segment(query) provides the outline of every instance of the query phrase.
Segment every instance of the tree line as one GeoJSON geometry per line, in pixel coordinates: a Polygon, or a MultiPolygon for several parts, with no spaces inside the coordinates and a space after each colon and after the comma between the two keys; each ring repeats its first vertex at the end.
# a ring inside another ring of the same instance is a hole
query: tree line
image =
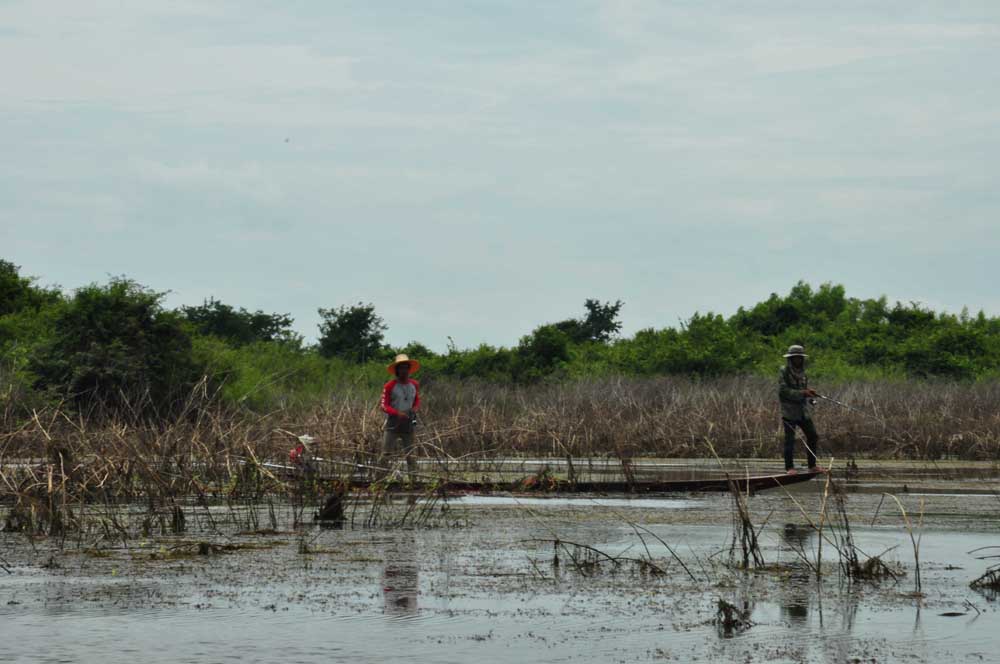
{"type": "Polygon", "coordinates": [[[308,345],[294,330],[290,314],[245,310],[210,297],[199,305],[168,309],[163,304],[165,295],[122,276],[81,287],[69,294],[42,286],[9,261],[0,260],[0,396],[7,407],[59,399],[81,408],[161,413],[182,402],[196,385],[211,385],[230,403],[266,407],[293,394],[328,394],[332,385],[362,377],[370,383],[379,379],[382,365],[399,351],[421,358],[424,378],[443,376],[518,384],[609,374],[637,376],[676,374],[695,377],[774,372],[783,349],[793,343],[804,344],[814,358],[813,373],[834,378],[879,378],[910,377],[958,380],[994,379],[1000,375],[1000,317],[939,313],[917,304],[848,297],[841,285],[796,283],[787,295],[776,295],[727,317],[713,313],[696,313],[677,327],[643,329],[629,337],[621,336],[622,301],[585,300],[581,317],[542,324],[508,348],[486,345],[461,350],[451,341],[445,353],[436,353],[416,340],[399,349],[385,343],[386,324],[369,302],[321,309],[317,343],[308,345]]]}

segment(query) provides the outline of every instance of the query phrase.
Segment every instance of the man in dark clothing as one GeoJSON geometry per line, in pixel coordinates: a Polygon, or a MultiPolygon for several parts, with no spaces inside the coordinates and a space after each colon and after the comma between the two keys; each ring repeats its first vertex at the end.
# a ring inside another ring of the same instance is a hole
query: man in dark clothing
{"type": "Polygon", "coordinates": [[[810,472],[820,472],[824,470],[818,466],[816,456],[819,438],[809,412],[814,398],[819,395],[809,387],[805,372],[805,357],[804,348],[800,345],[791,345],[784,357],[787,363],[780,369],[779,386],[779,396],[784,434],[784,457],[786,472],[790,474],[796,474],[793,458],[796,426],[803,431],[807,440],[806,446],[807,462],[810,472]]]}

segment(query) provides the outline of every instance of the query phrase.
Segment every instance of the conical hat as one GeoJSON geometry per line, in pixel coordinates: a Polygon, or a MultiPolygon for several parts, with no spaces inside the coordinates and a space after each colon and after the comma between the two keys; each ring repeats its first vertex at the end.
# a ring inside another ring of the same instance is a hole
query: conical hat
{"type": "Polygon", "coordinates": [[[410,375],[415,374],[420,369],[420,365],[419,361],[410,358],[405,354],[398,354],[393,362],[387,366],[388,373],[395,376],[395,369],[398,364],[403,363],[408,363],[410,366],[410,375]]]}

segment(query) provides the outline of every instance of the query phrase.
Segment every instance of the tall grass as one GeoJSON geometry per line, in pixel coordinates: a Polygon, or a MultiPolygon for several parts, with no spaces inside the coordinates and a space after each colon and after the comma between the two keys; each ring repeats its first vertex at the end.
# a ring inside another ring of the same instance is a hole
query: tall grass
{"type": "MultiPolygon", "coordinates": [[[[57,405],[32,409],[26,418],[23,407],[0,409],[0,500],[21,505],[29,516],[55,529],[65,524],[71,504],[114,504],[139,499],[147,501],[151,512],[172,511],[185,499],[253,500],[271,492],[288,490],[287,482],[263,462],[285,462],[295,433],[315,436],[314,454],[342,462],[346,469],[377,463],[384,417],[376,407],[382,376],[359,374],[353,382],[324,383],[325,396],[285,400],[260,411],[249,407],[250,397],[235,408],[220,396],[226,386],[203,380],[169,420],[151,420],[94,411],[83,415],[57,405]]],[[[475,381],[431,380],[424,382],[418,456],[449,460],[461,457],[487,460],[507,457],[602,458],[621,464],[624,473],[636,457],[707,457],[713,449],[719,456],[733,458],[775,458],[780,454],[781,439],[774,382],[754,377],[697,381],[675,378],[602,378],[517,387],[475,381]]],[[[897,382],[853,382],[823,386],[824,391],[855,408],[847,411],[826,403],[816,413],[821,455],[914,459],[1000,459],[1000,384],[897,382]]],[[[282,376],[262,380],[259,390],[280,388],[282,376]]]]}
{"type": "MultiPolygon", "coordinates": [[[[781,435],[775,381],[754,377],[695,380],[664,377],[643,379],[609,377],[525,386],[500,385],[472,380],[431,379],[422,383],[419,438],[425,456],[447,455],[589,457],[708,457],[707,440],[722,457],[773,458],[780,455],[781,435]]],[[[383,416],[376,406],[383,375],[360,372],[349,380],[317,374],[308,393],[291,391],[280,398],[253,397],[267,392],[281,393],[286,376],[278,372],[234,386],[202,382],[178,416],[154,422],[82,415],[54,406],[24,412],[10,407],[0,411],[0,451],[8,458],[44,457],[50,438],[86,454],[142,451],[159,458],[188,454],[193,459],[221,453],[244,456],[251,450],[261,459],[285,455],[290,439],[279,430],[313,435],[322,454],[375,453],[381,443],[383,416]],[[246,396],[235,408],[221,394],[232,389],[246,396]]],[[[819,386],[823,392],[853,407],[851,411],[821,400],[814,409],[822,455],[935,460],[942,458],[1000,460],[1000,383],[954,383],[902,380],[891,382],[850,382],[819,386]]]]}

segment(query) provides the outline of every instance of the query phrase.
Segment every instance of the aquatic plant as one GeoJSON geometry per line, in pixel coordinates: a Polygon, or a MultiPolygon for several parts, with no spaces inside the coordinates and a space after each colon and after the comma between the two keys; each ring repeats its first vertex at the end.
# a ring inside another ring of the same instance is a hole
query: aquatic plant
{"type": "Polygon", "coordinates": [[[748,604],[739,607],[719,597],[716,602],[717,608],[716,615],[713,621],[722,637],[729,637],[749,629],[752,625],[751,619],[752,611],[748,604]]]}
{"type": "MultiPolygon", "coordinates": [[[[994,564],[987,568],[985,572],[970,583],[970,588],[981,591],[987,591],[994,596],[1000,592],[1000,564],[994,564]]],[[[968,552],[970,555],[987,551],[995,551],[1000,550],[1000,546],[988,546],[978,548],[968,552]]],[[[999,558],[1000,554],[994,553],[976,556],[981,560],[989,560],[999,558]]]]}

